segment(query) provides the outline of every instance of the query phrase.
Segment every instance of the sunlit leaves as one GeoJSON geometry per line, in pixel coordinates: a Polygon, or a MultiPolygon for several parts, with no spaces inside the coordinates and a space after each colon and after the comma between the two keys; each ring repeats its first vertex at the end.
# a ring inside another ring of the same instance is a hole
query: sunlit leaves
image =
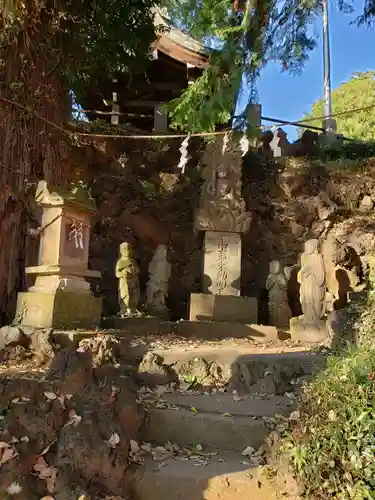
{"type": "MultiPolygon", "coordinates": [[[[375,79],[374,81],[375,72],[354,74],[348,82],[344,83],[332,92],[332,104],[333,114],[340,113],[349,113],[340,115],[336,119],[339,133],[351,138],[357,138],[366,141],[375,141],[375,79]],[[359,108],[367,108],[360,111],[350,112],[359,108]]],[[[320,126],[324,112],[324,104],[322,98],[312,106],[312,111],[304,119],[309,119],[318,118],[318,120],[311,120],[310,124],[320,126]]]]}

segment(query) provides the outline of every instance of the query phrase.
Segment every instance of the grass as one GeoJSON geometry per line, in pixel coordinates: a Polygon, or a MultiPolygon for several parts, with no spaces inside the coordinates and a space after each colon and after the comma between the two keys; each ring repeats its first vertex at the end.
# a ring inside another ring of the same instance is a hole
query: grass
{"type": "Polygon", "coordinates": [[[359,331],[361,341],[359,347],[346,347],[337,355],[330,358],[326,369],[317,376],[315,380],[306,386],[301,403],[300,416],[297,422],[293,422],[287,430],[283,448],[288,452],[292,466],[302,486],[305,498],[324,499],[356,500],[375,499],[375,346],[373,341],[375,333],[375,292],[371,291],[363,304],[359,320],[353,311],[352,321],[359,331]]]}

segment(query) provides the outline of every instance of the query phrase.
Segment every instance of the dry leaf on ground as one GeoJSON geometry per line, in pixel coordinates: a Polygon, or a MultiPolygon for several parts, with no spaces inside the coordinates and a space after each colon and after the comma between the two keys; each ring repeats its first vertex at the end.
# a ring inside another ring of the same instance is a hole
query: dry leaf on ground
{"type": "Polygon", "coordinates": [[[114,448],[118,445],[120,441],[120,437],[117,433],[113,433],[107,442],[113,448],[114,448]]]}

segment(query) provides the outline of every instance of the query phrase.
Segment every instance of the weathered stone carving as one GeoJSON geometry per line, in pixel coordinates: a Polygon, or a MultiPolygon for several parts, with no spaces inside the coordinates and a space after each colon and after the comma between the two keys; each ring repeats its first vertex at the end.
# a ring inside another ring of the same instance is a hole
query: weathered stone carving
{"type": "Polygon", "coordinates": [[[288,278],[286,273],[279,261],[270,261],[270,273],[266,281],[266,288],[269,293],[269,316],[270,324],[279,328],[289,328],[289,322],[292,316],[290,307],[289,307],[287,294],[288,278]]]}
{"type": "Polygon", "coordinates": [[[167,259],[167,249],[165,245],[159,245],[156,250],[154,255],[149,265],[149,280],[147,284],[147,303],[151,311],[156,314],[164,316],[169,314],[166,305],[165,300],[168,295],[168,289],[171,272],[171,266],[167,259]]]}
{"type": "Polygon", "coordinates": [[[318,249],[318,240],[312,239],[305,242],[305,251],[301,257],[301,268],[299,272],[298,279],[300,286],[300,299],[305,324],[318,325],[324,316],[325,310],[325,298],[326,286],[325,271],[323,259],[318,249]]]}
{"type": "Polygon", "coordinates": [[[204,182],[202,187],[200,203],[196,219],[196,230],[213,230],[229,232],[248,232],[252,216],[246,209],[245,203],[241,196],[241,183],[242,153],[240,144],[235,144],[231,136],[227,135],[208,145],[202,160],[202,175],[204,182]]]}
{"type": "Polygon", "coordinates": [[[221,237],[219,241],[217,259],[217,295],[223,295],[223,293],[226,289],[228,284],[228,275],[227,271],[228,261],[227,263],[228,257],[228,245],[227,241],[225,237],[221,237]]]}
{"type": "Polygon", "coordinates": [[[125,242],[120,245],[119,250],[120,255],[116,265],[115,274],[118,279],[119,300],[120,308],[119,314],[123,317],[133,315],[139,315],[138,308],[140,297],[139,281],[138,277],[139,273],[139,268],[133,257],[132,246],[127,242],[125,242]]]}

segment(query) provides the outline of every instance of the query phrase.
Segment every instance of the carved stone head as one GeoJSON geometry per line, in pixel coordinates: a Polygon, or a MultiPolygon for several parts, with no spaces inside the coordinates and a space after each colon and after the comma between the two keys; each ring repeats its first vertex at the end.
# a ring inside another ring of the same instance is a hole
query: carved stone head
{"type": "Polygon", "coordinates": [[[121,242],[119,249],[121,259],[122,258],[127,259],[131,259],[132,257],[132,248],[129,242],[123,242],[122,244],[121,242]]]}
{"type": "Polygon", "coordinates": [[[311,255],[315,253],[318,253],[318,247],[319,243],[317,239],[310,239],[305,242],[305,253],[311,255]]]}
{"type": "Polygon", "coordinates": [[[282,266],[280,261],[274,260],[270,262],[269,271],[270,269],[270,274],[280,274],[282,271],[282,266]]]}

